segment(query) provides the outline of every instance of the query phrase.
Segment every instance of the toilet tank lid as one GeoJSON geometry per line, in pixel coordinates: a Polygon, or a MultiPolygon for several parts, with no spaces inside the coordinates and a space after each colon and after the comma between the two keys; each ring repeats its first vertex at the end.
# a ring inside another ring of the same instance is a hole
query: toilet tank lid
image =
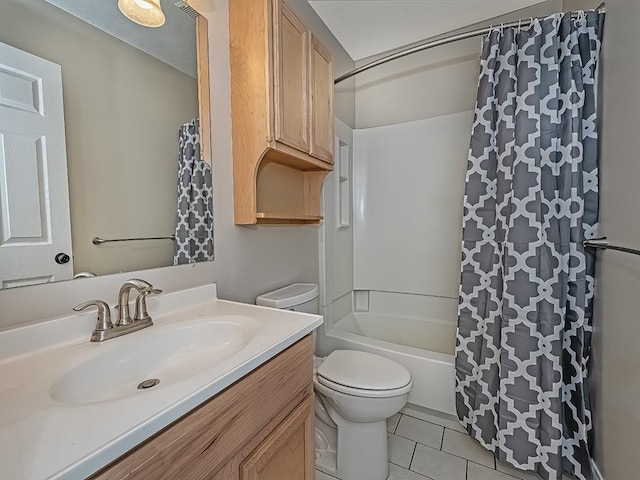
{"type": "Polygon", "coordinates": [[[317,375],[335,383],[358,389],[371,390],[392,390],[404,387],[411,383],[411,374],[404,366],[384,357],[366,352],[345,350],[336,350],[329,354],[317,369],[317,375]]]}
{"type": "Polygon", "coordinates": [[[266,293],[257,297],[256,302],[257,305],[266,306],[279,309],[288,308],[299,305],[314,299],[318,296],[318,284],[296,283],[271,292],[266,293]]]}

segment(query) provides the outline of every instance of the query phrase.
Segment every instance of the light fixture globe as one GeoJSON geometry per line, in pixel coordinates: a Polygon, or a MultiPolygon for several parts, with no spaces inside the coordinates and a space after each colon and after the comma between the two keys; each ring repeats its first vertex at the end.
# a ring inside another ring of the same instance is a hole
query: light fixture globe
{"type": "Polygon", "coordinates": [[[132,21],[143,26],[156,28],[165,24],[165,17],[160,4],[160,0],[118,0],[118,9],[128,18],[132,21]]]}

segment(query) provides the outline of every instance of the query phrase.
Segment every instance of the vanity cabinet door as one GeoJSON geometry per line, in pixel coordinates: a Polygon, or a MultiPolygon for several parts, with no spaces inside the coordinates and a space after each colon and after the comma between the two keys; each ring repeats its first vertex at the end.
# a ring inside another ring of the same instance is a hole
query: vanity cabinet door
{"type": "Polygon", "coordinates": [[[276,140],[304,152],[309,152],[309,128],[308,124],[309,100],[309,78],[308,74],[309,56],[309,32],[286,4],[279,2],[274,2],[275,28],[274,36],[276,41],[274,50],[275,64],[275,80],[274,84],[276,140]]]}
{"type": "Polygon", "coordinates": [[[244,462],[241,467],[241,480],[313,480],[315,473],[314,416],[314,398],[312,394],[296,408],[262,443],[244,462]]]}

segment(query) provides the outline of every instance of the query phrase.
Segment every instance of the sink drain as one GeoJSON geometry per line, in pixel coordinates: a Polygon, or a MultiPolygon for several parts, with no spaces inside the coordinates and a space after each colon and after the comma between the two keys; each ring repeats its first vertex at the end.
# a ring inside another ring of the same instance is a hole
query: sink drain
{"type": "Polygon", "coordinates": [[[148,379],[138,384],[137,388],[140,389],[148,389],[153,387],[160,383],[160,379],[148,379]]]}

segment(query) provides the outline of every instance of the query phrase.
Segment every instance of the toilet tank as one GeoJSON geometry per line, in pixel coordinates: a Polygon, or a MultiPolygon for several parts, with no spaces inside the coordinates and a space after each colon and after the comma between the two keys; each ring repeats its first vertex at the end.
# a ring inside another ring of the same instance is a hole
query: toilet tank
{"type": "Polygon", "coordinates": [[[318,291],[318,285],[314,284],[296,283],[262,295],[258,296],[256,300],[257,305],[270,307],[274,308],[291,310],[306,313],[317,314],[319,310],[318,291]]]}

